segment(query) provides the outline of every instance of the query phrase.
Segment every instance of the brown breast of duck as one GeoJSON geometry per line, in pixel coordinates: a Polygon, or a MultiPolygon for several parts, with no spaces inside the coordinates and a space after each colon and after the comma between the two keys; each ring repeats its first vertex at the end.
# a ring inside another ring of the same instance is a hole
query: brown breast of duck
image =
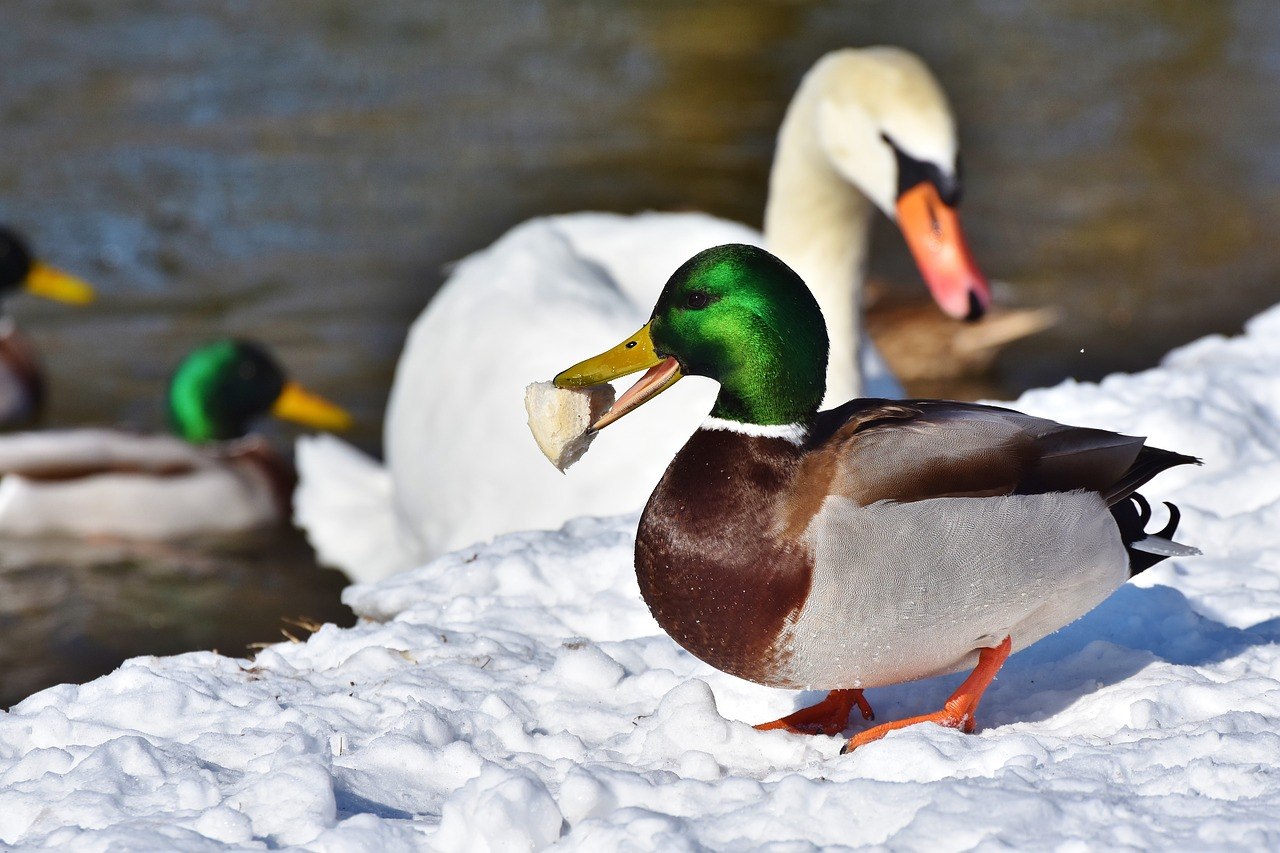
{"type": "Polygon", "coordinates": [[[746,435],[726,430],[700,429],[675,458],[649,500],[641,520],[636,547],[636,567],[640,591],[659,625],[687,651],[718,669],[755,682],[782,687],[794,686],[786,676],[786,652],[777,642],[806,601],[813,576],[812,556],[794,538],[775,535],[777,520],[785,515],[782,506],[802,455],[801,448],[785,438],[746,435]]]}

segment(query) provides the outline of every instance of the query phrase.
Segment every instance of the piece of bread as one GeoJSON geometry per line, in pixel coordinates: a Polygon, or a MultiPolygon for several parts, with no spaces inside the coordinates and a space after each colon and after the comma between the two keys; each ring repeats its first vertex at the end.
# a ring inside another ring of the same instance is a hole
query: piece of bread
{"type": "Polygon", "coordinates": [[[614,387],[605,384],[579,389],[559,389],[551,382],[537,382],[526,387],[525,403],[530,429],[541,451],[562,473],[584,455],[596,435],[587,429],[612,406],[615,398],[614,387]]]}

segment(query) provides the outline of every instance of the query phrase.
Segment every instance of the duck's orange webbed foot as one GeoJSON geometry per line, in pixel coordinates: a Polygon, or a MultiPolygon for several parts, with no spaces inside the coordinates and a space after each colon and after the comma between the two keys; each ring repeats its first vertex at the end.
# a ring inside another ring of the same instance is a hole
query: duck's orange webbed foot
{"type": "Polygon", "coordinates": [[[937,712],[886,723],[867,730],[850,739],[841,750],[842,755],[861,746],[879,739],[889,732],[922,722],[930,722],[972,733],[976,727],[975,714],[982,696],[1009,655],[1011,648],[1011,638],[1007,637],[995,648],[984,648],[979,651],[979,663],[975,669],[946,702],[943,709],[937,712]]]}
{"type": "Polygon", "coordinates": [[[833,690],[821,701],[777,720],[753,726],[760,731],[783,729],[793,733],[814,735],[818,734],[837,735],[846,727],[853,705],[858,707],[864,719],[874,720],[874,712],[860,689],[833,690]]]}

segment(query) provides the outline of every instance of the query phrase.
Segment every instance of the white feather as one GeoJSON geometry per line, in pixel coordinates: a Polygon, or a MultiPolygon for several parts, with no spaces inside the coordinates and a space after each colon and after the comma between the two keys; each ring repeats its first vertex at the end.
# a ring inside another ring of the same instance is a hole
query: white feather
{"type": "Polygon", "coordinates": [[[1134,541],[1130,547],[1155,555],[1168,557],[1201,555],[1202,553],[1198,548],[1173,541],[1159,536],[1149,535],[1142,539],[1134,541]]]}
{"type": "Polygon", "coordinates": [[[372,582],[415,564],[422,558],[413,548],[413,541],[405,541],[395,510],[389,472],[377,461],[330,434],[300,437],[295,451],[300,483],[294,494],[294,523],[305,530],[321,564],[342,568],[354,582],[372,582]]]}

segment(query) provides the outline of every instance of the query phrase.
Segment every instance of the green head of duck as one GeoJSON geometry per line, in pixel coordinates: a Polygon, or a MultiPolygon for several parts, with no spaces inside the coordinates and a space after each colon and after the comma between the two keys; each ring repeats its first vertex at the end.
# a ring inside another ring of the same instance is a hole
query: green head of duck
{"type": "Polygon", "coordinates": [[[649,372],[592,427],[599,429],[656,396],[684,375],[703,375],[715,380],[722,386],[711,414],[716,418],[760,425],[807,424],[818,410],[824,395],[828,350],[827,332],[819,306],[804,282],[787,265],[763,249],[740,243],[710,248],[694,256],[673,274],[660,295],[649,323],[617,347],[565,370],[554,379],[559,387],[582,387],[608,381],[646,368],[649,372]]]}
{"type": "Polygon", "coordinates": [[[260,345],[248,341],[224,340],[201,347],[187,356],[177,369],[170,383],[169,406],[171,424],[175,433],[193,443],[233,439],[246,435],[253,421],[267,414],[322,430],[339,431],[349,428],[352,419],[344,410],[289,381],[275,359],[260,345]]]}
{"type": "Polygon", "coordinates": [[[8,228],[0,227],[0,296],[20,291],[69,304],[83,305],[92,301],[95,295],[92,287],[80,279],[38,260],[20,235],[8,228]]]}

